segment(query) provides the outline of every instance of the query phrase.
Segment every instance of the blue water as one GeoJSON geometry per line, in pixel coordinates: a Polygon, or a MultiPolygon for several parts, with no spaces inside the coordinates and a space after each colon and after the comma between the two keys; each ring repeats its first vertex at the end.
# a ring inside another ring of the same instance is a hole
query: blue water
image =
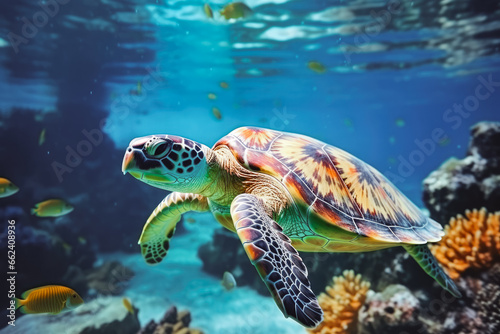
{"type": "MultiPolygon", "coordinates": [[[[0,3],[0,128],[2,132],[0,176],[9,178],[22,189],[16,196],[4,200],[3,213],[8,206],[22,208],[24,222],[34,225],[39,224],[27,214],[31,204],[51,196],[61,196],[80,204],[74,214],[58,220],[92,240],[99,257],[118,252],[139,253],[135,242],[143,222],[165,194],[119,174],[122,153],[132,138],[155,133],[176,134],[210,146],[230,131],[241,126],[255,126],[308,135],[348,151],[381,171],[422,209],[422,180],[451,156],[463,157],[467,150],[470,127],[481,120],[500,121],[500,43],[500,8],[497,1],[452,1],[448,2],[404,1],[321,1],[251,0],[245,2],[255,13],[246,19],[226,21],[217,12],[227,1],[209,1],[215,13],[214,19],[207,18],[201,9],[205,1],[155,1],[125,0],[89,2],[72,1],[59,5],[57,13],[38,28],[34,37],[23,36],[24,17],[31,21],[42,8],[30,0],[0,3]],[[93,146],[88,156],[60,181],[54,171],[53,161],[64,162],[68,146],[75,149],[84,137],[82,130],[103,129],[104,144],[93,146]],[[316,73],[306,65],[311,61],[319,62],[327,68],[325,73],[316,73]],[[36,146],[41,128],[47,128],[46,145],[36,146]],[[217,119],[212,112],[213,106],[220,110],[223,119],[217,119]],[[13,45],[13,33],[26,42],[13,45]],[[110,233],[122,241],[104,242],[110,233]],[[454,105],[464,105],[461,112],[453,111],[454,105]],[[139,81],[142,85],[140,94],[135,93],[139,81]],[[229,84],[227,89],[220,87],[221,81],[229,84]],[[215,101],[208,98],[210,93],[217,95],[215,101]]],[[[183,305],[194,310],[196,324],[210,328],[207,313],[196,313],[197,305],[183,305]]],[[[38,284],[26,277],[23,286],[38,284]]],[[[154,312],[157,319],[166,306],[154,312]]],[[[189,250],[190,246],[178,243],[178,247],[189,250]]],[[[203,221],[215,225],[208,215],[203,221]]],[[[182,263],[181,253],[173,263],[182,263]]],[[[212,284],[217,287],[218,279],[212,278],[212,284]]]]}

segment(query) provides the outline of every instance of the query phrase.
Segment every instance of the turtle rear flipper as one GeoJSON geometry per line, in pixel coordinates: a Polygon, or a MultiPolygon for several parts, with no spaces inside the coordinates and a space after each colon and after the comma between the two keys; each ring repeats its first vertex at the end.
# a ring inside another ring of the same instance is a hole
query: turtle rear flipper
{"type": "Polygon", "coordinates": [[[169,240],[174,234],[176,225],[179,221],[182,214],[188,211],[208,211],[208,203],[206,198],[197,194],[173,192],[166,196],[153,212],[148,219],[144,227],[138,243],[141,247],[141,252],[143,257],[147,263],[152,265],[160,263],[166,255],[169,248],[169,240]]]}
{"type": "Polygon", "coordinates": [[[237,195],[231,206],[231,215],[238,235],[249,258],[270,291],[277,305],[286,317],[291,317],[301,324],[306,327],[316,327],[323,319],[323,313],[311,288],[307,275],[307,269],[295,248],[291,245],[291,241],[282,231],[281,227],[265,213],[262,201],[253,195],[247,194],[237,195]]]}
{"type": "Polygon", "coordinates": [[[462,296],[456,285],[452,279],[446,274],[438,263],[436,259],[430,251],[426,243],[422,245],[405,245],[403,246],[408,252],[417,262],[424,270],[427,274],[436,280],[443,288],[449,292],[455,297],[460,298],[462,296]]]}

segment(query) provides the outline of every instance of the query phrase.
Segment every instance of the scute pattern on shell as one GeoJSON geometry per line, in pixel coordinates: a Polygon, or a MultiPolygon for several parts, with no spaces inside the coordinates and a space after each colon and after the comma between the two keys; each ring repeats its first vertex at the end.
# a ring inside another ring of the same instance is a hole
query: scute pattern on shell
{"type": "Polygon", "coordinates": [[[243,127],[235,130],[217,142],[214,147],[225,144],[240,163],[248,169],[265,173],[276,177],[288,190],[295,201],[309,207],[309,213],[305,220],[311,219],[311,214],[348,231],[386,242],[421,244],[440,240],[443,234],[442,227],[436,222],[423,215],[418,208],[380,173],[372,167],[347,152],[306,136],[259,128],[243,127]]]}

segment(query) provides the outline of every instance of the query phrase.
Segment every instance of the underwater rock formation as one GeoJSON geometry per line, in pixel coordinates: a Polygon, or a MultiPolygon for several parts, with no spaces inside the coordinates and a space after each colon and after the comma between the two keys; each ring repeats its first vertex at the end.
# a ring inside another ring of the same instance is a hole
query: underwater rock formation
{"type": "Polygon", "coordinates": [[[404,285],[389,285],[383,292],[368,295],[365,305],[359,312],[358,331],[359,334],[376,334],[380,333],[393,334],[397,334],[405,332],[413,333],[422,327],[418,319],[420,304],[418,299],[404,285]]]}
{"type": "MultiPolygon", "coordinates": [[[[86,284],[74,276],[75,271],[81,271],[91,268],[96,258],[95,252],[92,248],[83,246],[69,241],[73,235],[68,233],[61,237],[58,229],[48,230],[39,226],[26,225],[25,215],[21,214],[16,220],[16,259],[16,265],[17,273],[16,286],[19,293],[37,286],[50,283],[70,286],[83,296],[86,292],[86,284]]],[[[15,213],[23,209],[16,210],[8,207],[0,211],[0,218],[4,221],[16,217],[15,213]]],[[[1,240],[7,240],[7,224],[3,224],[0,234],[1,240]]],[[[7,255],[7,243],[3,241],[0,245],[0,251],[7,255]]]]}
{"type": "Polygon", "coordinates": [[[493,212],[500,210],[500,123],[490,122],[481,122],[471,128],[471,138],[466,158],[459,160],[452,157],[424,180],[424,187],[423,200],[430,213],[431,217],[439,222],[445,222],[465,208],[475,208],[485,207],[488,211],[493,212]]]}
{"type": "Polygon", "coordinates": [[[190,328],[189,329],[189,325],[191,321],[191,315],[189,311],[185,310],[179,312],[175,306],[171,306],[166,312],[158,324],[152,319],[147,325],[137,332],[137,334],[203,334],[202,330],[190,328]]]}
{"type": "Polygon", "coordinates": [[[138,317],[139,310],[134,309],[134,314],[130,313],[123,305],[121,297],[114,297],[106,296],[87,301],[81,306],[73,311],[56,315],[28,316],[24,316],[17,319],[14,327],[9,326],[0,331],[0,334],[50,333],[79,334],[135,334],[140,328],[138,317]]]}
{"type": "Polygon", "coordinates": [[[483,269],[489,268],[496,262],[500,261],[500,211],[496,213],[488,213],[484,208],[480,210],[475,209],[472,211],[468,210],[465,212],[466,218],[459,214],[456,218],[451,218],[450,223],[445,228],[445,235],[439,243],[431,246],[431,250],[434,255],[447,271],[451,278],[456,279],[460,277],[461,273],[470,268],[483,269]]]}
{"type": "Polygon", "coordinates": [[[134,276],[134,272],[117,261],[103,263],[102,265],[86,272],[85,277],[89,288],[95,290],[98,294],[107,295],[118,295],[122,293],[125,288],[128,281],[134,276]]]}
{"type": "Polygon", "coordinates": [[[326,293],[321,293],[317,299],[324,313],[324,320],[315,329],[308,329],[308,333],[339,334],[356,333],[357,325],[358,312],[364,303],[370,286],[369,282],[362,280],[361,274],[355,275],[353,270],[345,270],[343,276],[333,277],[333,283],[325,289],[326,293]]]}
{"type": "MultiPolygon", "coordinates": [[[[40,227],[42,221],[52,226],[56,219],[44,219],[28,214],[32,205],[48,198],[62,198],[76,208],[68,215],[57,219],[68,225],[67,230],[71,229],[75,240],[81,235],[88,239],[86,247],[96,248],[100,251],[120,251],[137,253],[141,250],[137,245],[138,234],[148,215],[167,193],[159,189],[146,189],[136,182],[123,177],[120,167],[123,156],[121,149],[117,149],[105,132],[101,131],[100,126],[109,114],[103,110],[92,110],[83,104],[72,101],[71,104],[60,108],[69,112],[57,111],[49,113],[33,110],[15,109],[3,118],[0,127],[0,143],[16,143],[16,145],[2,145],[3,156],[16,156],[21,152],[31,152],[20,161],[16,160],[11,163],[2,165],[2,177],[9,177],[21,189],[16,195],[2,199],[2,206],[19,206],[23,212],[22,219],[23,225],[40,227]],[[91,144],[91,152],[85,156],[78,155],[78,144],[89,143],[89,133],[93,136],[95,144],[91,144]],[[46,140],[42,147],[38,146],[38,137],[42,128],[46,128],[46,140]],[[24,175],[21,179],[12,178],[16,175],[24,175]],[[57,162],[59,166],[59,173],[54,167],[57,162]]],[[[62,239],[76,250],[71,237],[59,233],[62,239]]],[[[61,89],[68,89],[68,81],[61,89]]],[[[79,75],[78,82],[83,78],[79,75]]]]}

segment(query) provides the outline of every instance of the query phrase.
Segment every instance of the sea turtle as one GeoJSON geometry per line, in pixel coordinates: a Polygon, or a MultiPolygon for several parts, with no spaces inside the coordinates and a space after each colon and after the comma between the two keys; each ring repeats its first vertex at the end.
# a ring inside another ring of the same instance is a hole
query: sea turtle
{"type": "Polygon", "coordinates": [[[238,235],[248,256],[270,291],[277,305],[286,317],[291,317],[306,327],[315,327],[323,320],[323,313],[311,288],[307,269],[297,251],[312,252],[364,252],[402,245],[429,275],[456,297],[461,296],[454,282],[444,273],[427,247],[426,243],[439,241],[444,233],[441,225],[426,216],[377,170],[347,152],[307,136],[254,127],[242,127],[233,131],[218,141],[212,149],[200,143],[174,135],[152,135],[132,140],[124,156],[122,171],[152,186],[172,191],[157,207],[146,222],[139,241],[143,256],[148,264],[157,264],[165,257],[169,248],[169,241],[182,214],[188,211],[211,211],[218,222],[238,235]]]}

